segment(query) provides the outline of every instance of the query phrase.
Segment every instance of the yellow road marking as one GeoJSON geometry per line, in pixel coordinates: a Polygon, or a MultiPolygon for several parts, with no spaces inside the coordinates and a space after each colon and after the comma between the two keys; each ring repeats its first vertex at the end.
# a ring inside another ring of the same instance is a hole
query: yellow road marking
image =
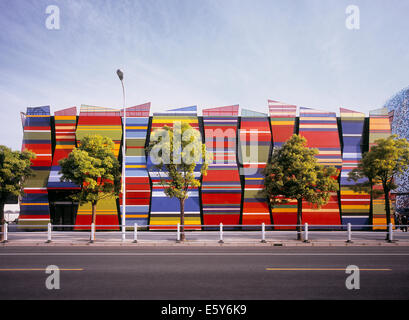
{"type": "MultiPolygon", "coordinates": [[[[10,268],[8,269],[0,269],[0,273],[2,271],[44,271],[47,269],[43,268],[10,268]]],[[[61,268],[60,271],[82,271],[85,269],[81,268],[73,269],[69,269],[61,268]]]]}
{"type": "MultiPolygon", "coordinates": [[[[267,271],[344,271],[347,269],[345,268],[266,268],[267,271]]],[[[363,268],[358,270],[363,271],[392,271],[392,269],[381,269],[363,268]]]]}

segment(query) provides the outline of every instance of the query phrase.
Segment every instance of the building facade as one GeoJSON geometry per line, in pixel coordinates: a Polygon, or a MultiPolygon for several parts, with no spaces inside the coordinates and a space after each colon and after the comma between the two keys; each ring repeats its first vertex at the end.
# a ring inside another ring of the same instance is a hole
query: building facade
{"type": "MultiPolygon", "coordinates": [[[[339,118],[335,113],[301,107],[297,116],[297,106],[268,99],[268,114],[243,108],[240,114],[238,105],[205,109],[198,115],[196,106],[174,109],[150,115],[150,103],[126,109],[125,140],[123,132],[123,110],[82,105],[78,115],[75,107],[57,111],[51,116],[49,107],[28,108],[26,113],[21,113],[24,133],[23,148],[35,152],[37,156],[32,165],[35,175],[27,181],[24,198],[21,198],[19,224],[22,228],[44,228],[49,222],[59,225],[73,225],[75,230],[88,230],[91,222],[91,205],[85,204],[80,206],[71,200],[70,195],[81,187],[68,182],[61,182],[58,161],[66,157],[75,146],[79,146],[83,137],[88,134],[98,134],[109,137],[115,142],[114,153],[122,163],[122,145],[125,141],[126,224],[131,227],[135,222],[140,226],[148,226],[152,231],[173,228],[180,221],[179,200],[166,197],[160,181],[160,174],[148,157],[145,150],[155,129],[165,126],[173,127],[177,123],[188,123],[201,133],[202,139],[212,156],[207,175],[202,177],[200,173],[200,165],[195,166],[196,178],[202,181],[201,187],[191,189],[185,204],[185,222],[190,229],[201,230],[203,225],[242,225],[245,230],[264,223],[278,229],[293,229],[296,222],[296,203],[293,201],[271,208],[262,193],[264,181],[263,170],[268,162],[274,149],[279,147],[293,134],[297,133],[306,138],[309,147],[317,148],[319,152],[316,157],[320,164],[337,167],[340,192],[332,194],[328,204],[319,209],[303,202],[303,221],[313,225],[338,225],[350,223],[362,229],[369,225],[385,225],[384,199],[375,199],[371,205],[369,194],[355,193],[352,189],[354,182],[348,180],[348,173],[357,166],[364,152],[371,147],[377,138],[389,136],[391,130],[388,112],[386,108],[373,111],[368,117],[357,111],[341,108],[339,118]]],[[[107,198],[97,204],[97,230],[118,230],[122,221],[122,194],[119,199],[107,198]]]]}

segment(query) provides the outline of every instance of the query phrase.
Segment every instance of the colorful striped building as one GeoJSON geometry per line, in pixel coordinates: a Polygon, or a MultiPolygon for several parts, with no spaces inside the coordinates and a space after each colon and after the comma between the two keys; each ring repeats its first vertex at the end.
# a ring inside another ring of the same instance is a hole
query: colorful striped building
{"type": "Polygon", "coordinates": [[[267,199],[262,193],[264,186],[264,170],[270,154],[272,143],[269,120],[267,114],[257,112],[245,109],[242,109],[242,113],[239,134],[239,161],[242,166],[240,174],[244,176],[244,186],[242,216],[242,225],[259,225],[262,223],[271,224],[271,217],[267,199]]]}
{"type": "MultiPolygon", "coordinates": [[[[178,199],[174,198],[170,198],[165,195],[164,188],[159,181],[165,176],[156,169],[148,156],[148,167],[149,173],[152,183],[152,194],[150,218],[149,223],[151,229],[173,229],[180,221],[180,204],[178,199]]],[[[151,133],[155,130],[164,126],[173,127],[177,123],[182,124],[187,123],[192,127],[200,131],[196,106],[182,108],[172,109],[162,113],[154,113],[152,118],[151,133]]],[[[199,192],[198,188],[191,188],[189,192],[189,198],[185,200],[185,225],[193,225],[185,229],[201,229],[200,225],[202,224],[201,217],[199,196],[199,192]]],[[[198,164],[195,169],[195,178],[200,179],[201,174],[200,172],[201,166],[198,164]]]]}
{"type": "Polygon", "coordinates": [[[26,114],[22,113],[22,122],[24,132],[22,150],[29,150],[36,154],[36,158],[32,160],[31,168],[33,171],[33,176],[26,180],[24,194],[20,202],[20,214],[18,222],[23,229],[30,228],[40,229],[45,228],[50,221],[50,215],[47,185],[52,162],[52,149],[50,115],[50,106],[44,106],[42,107],[28,107],[26,114]]]}
{"type": "Polygon", "coordinates": [[[232,106],[213,108],[203,110],[203,119],[205,142],[207,150],[212,156],[212,163],[209,164],[207,174],[202,179],[202,187],[201,191],[202,195],[203,219],[204,225],[217,225],[221,223],[225,225],[238,225],[240,222],[240,211],[242,194],[240,178],[238,167],[236,160],[236,150],[238,115],[239,105],[232,106]]]}
{"type": "MultiPolygon", "coordinates": [[[[281,147],[297,130],[296,125],[296,114],[297,108],[296,106],[272,100],[268,100],[269,114],[272,134],[273,146],[274,149],[281,147]]],[[[288,203],[277,204],[271,209],[273,222],[276,225],[283,225],[275,227],[275,229],[295,229],[295,227],[290,227],[285,225],[295,225],[297,222],[297,201],[294,199],[287,199],[288,203]]]]}
{"type": "MultiPolygon", "coordinates": [[[[126,195],[126,213],[125,217],[126,225],[132,226],[136,223],[141,226],[145,226],[148,224],[151,189],[145,152],[146,141],[149,124],[150,102],[142,105],[131,107],[126,109],[126,148],[125,171],[126,195]]],[[[122,220],[122,192],[119,198],[121,215],[122,220]]],[[[123,112],[121,114],[123,118],[123,112]]]]}
{"type": "MultiPolygon", "coordinates": [[[[328,166],[334,166],[341,171],[342,164],[341,149],[336,114],[332,112],[329,112],[302,107],[300,108],[299,129],[299,134],[307,139],[307,147],[318,149],[319,153],[316,157],[320,164],[328,166]]],[[[316,208],[310,204],[303,201],[303,223],[307,223],[317,225],[338,225],[341,223],[339,206],[337,193],[331,193],[330,199],[327,205],[321,207],[321,209],[316,208]]]]}
{"type": "Polygon", "coordinates": [[[350,223],[353,225],[360,225],[359,229],[366,229],[362,226],[371,224],[369,215],[370,213],[370,195],[364,192],[355,192],[352,188],[355,184],[365,182],[366,179],[361,179],[356,182],[350,180],[348,174],[357,167],[362,157],[362,152],[364,145],[365,114],[344,108],[340,108],[342,132],[343,148],[342,159],[343,163],[340,178],[340,192],[341,202],[342,224],[350,223]]]}
{"type": "MultiPolygon", "coordinates": [[[[198,117],[196,106],[176,109],[155,113],[150,117],[150,103],[126,109],[126,136],[123,140],[122,124],[123,110],[88,106],[82,106],[78,117],[75,107],[57,111],[52,118],[49,107],[28,108],[22,116],[24,134],[22,150],[32,150],[38,156],[32,162],[34,176],[28,179],[21,200],[20,226],[30,224],[30,228],[43,229],[49,221],[55,224],[76,224],[75,230],[88,230],[91,222],[91,204],[79,205],[68,197],[80,187],[70,182],[61,182],[59,161],[67,156],[76,145],[88,134],[96,134],[110,137],[114,142],[113,152],[119,159],[122,142],[126,144],[125,171],[126,195],[126,223],[129,227],[136,223],[141,226],[149,225],[152,230],[173,228],[180,220],[179,200],[167,197],[160,182],[160,175],[145,152],[145,147],[153,131],[166,125],[172,127],[177,123],[187,123],[203,134],[203,140],[213,157],[206,176],[201,177],[201,163],[195,167],[195,179],[202,179],[201,188],[192,188],[185,203],[185,224],[192,225],[191,229],[201,229],[200,225],[243,225],[245,229],[251,229],[250,225],[270,224],[279,225],[296,224],[296,201],[291,201],[270,209],[266,198],[263,194],[264,182],[263,171],[273,149],[278,148],[295,132],[308,139],[308,147],[319,149],[318,162],[327,166],[335,166],[340,172],[340,192],[331,194],[330,202],[319,210],[303,202],[303,222],[315,225],[336,225],[350,223],[355,226],[372,224],[377,225],[374,229],[384,229],[386,222],[383,197],[373,200],[371,210],[369,194],[356,193],[351,189],[355,182],[348,180],[348,173],[356,167],[362,157],[362,152],[375,145],[375,139],[384,138],[390,135],[390,116],[386,108],[372,111],[368,119],[363,113],[341,108],[339,120],[334,113],[307,108],[301,108],[297,119],[296,106],[268,99],[269,114],[243,109],[239,117],[239,105],[204,109],[202,117],[198,117]]],[[[118,200],[114,197],[101,200],[97,206],[97,230],[119,230],[122,214],[122,195],[118,200]]],[[[289,227],[275,227],[279,229],[293,229],[289,227]]]]}

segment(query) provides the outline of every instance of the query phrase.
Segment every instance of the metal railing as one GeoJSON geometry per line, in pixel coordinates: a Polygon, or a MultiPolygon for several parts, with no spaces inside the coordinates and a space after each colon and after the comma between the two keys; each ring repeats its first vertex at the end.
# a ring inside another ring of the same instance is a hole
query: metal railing
{"type": "MultiPolygon", "coordinates": [[[[266,243],[266,228],[274,229],[268,231],[290,231],[287,229],[276,229],[277,228],[292,228],[292,230],[301,236],[304,242],[310,242],[310,232],[319,231],[333,231],[337,229],[339,230],[334,232],[346,232],[346,237],[345,242],[352,243],[352,228],[385,228],[385,230],[377,230],[386,233],[386,241],[390,242],[394,242],[394,228],[409,227],[408,225],[398,225],[394,226],[391,222],[389,225],[352,225],[349,223],[346,225],[311,225],[307,223],[300,225],[289,224],[287,225],[267,225],[263,223],[259,225],[224,225],[221,223],[217,225],[139,225],[135,223],[132,227],[128,225],[119,232],[120,225],[96,225],[92,223],[91,225],[53,225],[49,223],[46,225],[17,225],[17,228],[25,229],[47,229],[46,234],[46,243],[51,243],[53,240],[53,228],[67,227],[86,228],[90,230],[78,230],[80,231],[89,231],[89,242],[92,243],[96,240],[96,233],[100,233],[121,234],[121,240],[126,241],[126,229],[131,230],[133,235],[132,242],[138,244],[138,230],[148,228],[151,230],[143,233],[155,233],[155,231],[176,231],[176,242],[181,242],[182,226],[186,232],[196,232],[203,227],[212,230],[200,230],[199,233],[204,234],[210,231],[216,231],[218,234],[218,243],[223,244],[225,233],[231,233],[238,232],[243,234],[249,231],[256,231],[260,232],[260,243],[266,243]],[[118,228],[118,231],[111,231],[101,230],[97,232],[96,228],[118,228]],[[241,231],[225,231],[226,228],[241,228],[241,231]],[[325,229],[326,228],[331,228],[331,230],[325,229]]],[[[3,226],[3,242],[9,242],[9,227],[6,222],[3,226]]],[[[58,233],[65,233],[69,231],[58,231],[58,233]]],[[[372,233],[376,231],[364,231],[372,233]]]]}

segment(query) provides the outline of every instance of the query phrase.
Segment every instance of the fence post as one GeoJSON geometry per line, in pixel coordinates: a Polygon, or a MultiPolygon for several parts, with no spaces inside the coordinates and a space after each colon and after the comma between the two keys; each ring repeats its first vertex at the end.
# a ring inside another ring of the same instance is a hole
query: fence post
{"type": "Polygon", "coordinates": [[[134,238],[133,243],[137,243],[137,230],[138,226],[136,222],[134,225],[134,238]]]}
{"type": "Polygon", "coordinates": [[[308,223],[305,223],[304,228],[304,241],[302,242],[308,243],[309,241],[308,227],[308,223]]]}
{"type": "Polygon", "coordinates": [[[223,225],[224,224],[220,223],[220,228],[219,232],[220,238],[218,243],[222,244],[223,242],[224,244],[223,237],[223,225]]]}
{"type": "Polygon", "coordinates": [[[93,243],[95,239],[95,225],[93,222],[91,225],[91,238],[90,243],[93,243]]]}
{"type": "Polygon", "coordinates": [[[122,226],[122,231],[121,229],[122,233],[122,241],[125,241],[126,239],[126,227],[123,223],[122,226]]]}
{"type": "Polygon", "coordinates": [[[3,241],[1,242],[6,243],[8,242],[8,224],[5,222],[3,226],[3,241]]]}
{"type": "Polygon", "coordinates": [[[52,227],[51,223],[48,223],[47,232],[47,239],[46,243],[51,243],[52,239],[52,227]]]}
{"type": "Polygon", "coordinates": [[[389,229],[388,232],[388,242],[394,242],[393,237],[393,224],[391,223],[389,223],[388,228],[389,229]]]}
{"type": "Polygon", "coordinates": [[[176,242],[179,243],[180,241],[180,223],[178,223],[177,226],[177,237],[176,242]]]}
{"type": "Polygon", "coordinates": [[[352,238],[351,223],[348,223],[347,226],[347,241],[345,242],[350,243],[352,243],[352,239],[350,238],[352,238]]]}
{"type": "Polygon", "coordinates": [[[261,243],[266,243],[265,236],[265,224],[263,221],[262,226],[262,238],[261,243]]]}

